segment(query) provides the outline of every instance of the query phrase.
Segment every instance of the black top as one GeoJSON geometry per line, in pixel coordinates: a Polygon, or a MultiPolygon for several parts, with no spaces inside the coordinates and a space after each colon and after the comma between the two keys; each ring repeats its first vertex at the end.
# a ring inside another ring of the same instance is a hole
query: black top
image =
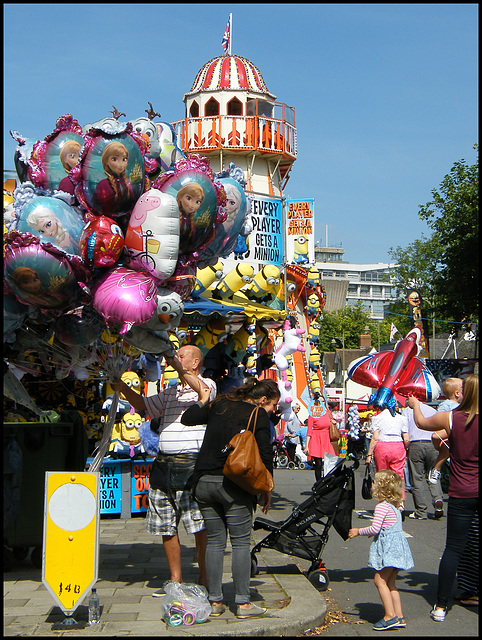
{"type": "MultiPolygon", "coordinates": [[[[183,414],[181,420],[182,424],[189,426],[203,424],[207,425],[202,445],[197,458],[194,474],[194,484],[204,475],[223,475],[223,469],[228,453],[222,451],[233,436],[246,428],[250,415],[255,407],[252,403],[241,401],[234,401],[223,398],[216,402],[210,409],[208,405],[203,405],[199,402],[189,407],[183,414]]],[[[273,449],[270,443],[270,426],[269,417],[266,411],[260,407],[258,413],[254,434],[257,442],[261,458],[267,469],[273,474],[273,449]]],[[[249,429],[253,431],[253,420],[249,429]]]]}

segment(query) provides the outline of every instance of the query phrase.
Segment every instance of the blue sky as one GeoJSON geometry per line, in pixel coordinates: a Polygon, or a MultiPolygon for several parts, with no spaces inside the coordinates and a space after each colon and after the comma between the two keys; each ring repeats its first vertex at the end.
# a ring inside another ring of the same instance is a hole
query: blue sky
{"type": "Polygon", "coordinates": [[[406,246],[430,230],[418,217],[418,206],[426,203],[456,160],[464,159],[471,164],[477,159],[473,146],[478,140],[478,4],[37,4],[4,4],[4,9],[4,169],[12,169],[15,144],[8,131],[14,128],[28,138],[42,139],[52,131],[59,116],[70,112],[82,125],[109,115],[114,105],[130,119],[145,115],[149,100],[163,121],[173,122],[184,117],[183,95],[189,90],[199,69],[210,59],[222,54],[221,40],[230,11],[233,15],[232,53],[248,58],[258,67],[270,91],[277,96],[277,100],[295,108],[298,137],[298,155],[284,194],[289,198],[315,198],[315,241],[332,244],[345,248],[345,259],[354,263],[388,262],[389,247],[406,246]]]}

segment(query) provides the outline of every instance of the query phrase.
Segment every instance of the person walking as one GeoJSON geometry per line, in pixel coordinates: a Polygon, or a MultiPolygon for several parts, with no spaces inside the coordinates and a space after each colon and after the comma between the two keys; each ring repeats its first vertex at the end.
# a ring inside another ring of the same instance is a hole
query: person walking
{"type": "Polygon", "coordinates": [[[439,412],[427,418],[421,413],[419,400],[411,395],[406,402],[413,409],[415,421],[419,428],[429,431],[435,431],[443,429],[447,432],[450,451],[449,484],[445,549],[439,565],[437,595],[436,602],[430,614],[431,618],[438,622],[443,622],[446,616],[448,603],[460,561],[466,547],[470,528],[476,514],[478,515],[479,494],[478,489],[478,466],[479,462],[478,443],[478,415],[479,411],[478,400],[479,380],[477,374],[470,374],[463,381],[463,398],[459,406],[451,411],[439,412]]]}
{"type": "Polygon", "coordinates": [[[409,445],[408,426],[407,418],[399,412],[399,406],[397,402],[397,410],[394,417],[387,408],[372,417],[372,427],[373,431],[366,459],[366,464],[370,464],[374,458],[376,471],[383,469],[390,469],[396,472],[403,479],[402,487],[403,501],[405,497],[404,474],[406,455],[406,451],[409,445]]]}
{"type": "Polygon", "coordinates": [[[375,473],[372,489],[372,494],[378,501],[374,511],[374,517],[371,526],[359,529],[353,528],[349,530],[348,535],[350,539],[359,536],[375,536],[370,548],[368,566],[375,569],[374,583],[379,593],[385,612],[384,617],[373,625],[373,629],[379,631],[400,627],[406,627],[406,622],[402,612],[401,600],[399,592],[396,588],[395,583],[399,570],[408,570],[414,566],[411,551],[402,529],[402,521],[400,507],[403,501],[403,480],[400,475],[391,470],[384,469],[375,473]]]}
{"type": "MultiPolygon", "coordinates": [[[[436,520],[443,517],[443,495],[440,480],[435,484],[427,483],[427,476],[437,457],[437,452],[432,443],[431,437],[429,433],[418,428],[415,422],[412,409],[408,407],[402,409],[402,414],[407,418],[408,424],[409,445],[407,455],[410,481],[415,509],[408,518],[422,520],[427,518],[428,507],[425,498],[425,483],[430,492],[436,520]]],[[[426,418],[435,414],[436,410],[426,404],[420,403],[420,410],[426,418]]]]}
{"type": "Polygon", "coordinates": [[[223,468],[229,452],[227,448],[232,437],[248,427],[252,415],[254,422],[254,433],[261,458],[268,471],[273,474],[272,448],[270,442],[269,415],[275,411],[280,397],[279,388],[274,380],[249,378],[244,385],[210,402],[209,392],[204,388],[200,390],[198,402],[185,411],[181,419],[184,425],[207,424],[205,436],[195,466],[193,482],[195,498],[201,509],[207,532],[206,565],[207,585],[213,616],[220,616],[225,610],[222,587],[223,569],[228,531],[232,547],[232,570],[237,618],[247,618],[264,614],[267,609],[251,603],[249,590],[251,570],[250,544],[254,510],[259,503],[264,514],[268,512],[271,499],[271,491],[254,497],[222,474],[223,468]]]}
{"type": "Polygon", "coordinates": [[[330,440],[330,424],[337,425],[331,413],[322,400],[323,404],[321,405],[319,400],[315,400],[312,410],[316,417],[310,414],[308,418],[308,425],[306,439],[306,445],[304,451],[313,461],[315,470],[315,478],[317,482],[322,478],[323,470],[323,459],[326,453],[337,455],[330,440]]]}
{"type": "Polygon", "coordinates": [[[300,405],[296,402],[292,407],[292,411],[289,418],[285,423],[284,435],[285,439],[284,442],[288,456],[290,461],[295,462],[295,451],[298,440],[295,436],[295,434],[299,429],[301,425],[298,415],[300,410],[300,405]]]}
{"type": "MultiPolygon", "coordinates": [[[[167,558],[172,581],[182,582],[181,549],[178,533],[178,527],[181,519],[187,533],[194,534],[199,571],[198,583],[206,587],[205,553],[207,538],[204,523],[198,506],[191,496],[191,487],[195,462],[202,444],[206,427],[205,423],[200,423],[195,427],[187,427],[180,422],[184,411],[198,400],[198,393],[202,386],[208,388],[210,398],[214,399],[216,395],[216,386],[213,380],[201,377],[202,351],[194,345],[185,345],[178,350],[177,357],[166,358],[166,362],[175,368],[180,377],[180,383],[173,387],[169,387],[154,396],[144,397],[134,391],[122,381],[117,381],[112,384],[113,389],[123,394],[131,405],[138,411],[147,411],[151,419],[159,418],[159,450],[151,469],[146,522],[148,533],[162,536],[163,547],[167,558]]],[[[156,597],[164,596],[164,588],[151,594],[156,597]]]]}

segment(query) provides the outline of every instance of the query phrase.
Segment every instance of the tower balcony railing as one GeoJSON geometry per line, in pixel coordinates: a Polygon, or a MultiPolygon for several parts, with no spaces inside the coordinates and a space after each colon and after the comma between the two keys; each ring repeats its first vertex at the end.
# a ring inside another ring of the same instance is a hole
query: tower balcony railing
{"type": "Polygon", "coordinates": [[[208,117],[187,118],[171,123],[177,135],[178,143],[180,147],[185,153],[195,151],[208,151],[220,149],[235,151],[259,151],[263,153],[285,156],[295,160],[297,156],[297,138],[296,127],[285,120],[261,116],[220,115],[208,117]]]}

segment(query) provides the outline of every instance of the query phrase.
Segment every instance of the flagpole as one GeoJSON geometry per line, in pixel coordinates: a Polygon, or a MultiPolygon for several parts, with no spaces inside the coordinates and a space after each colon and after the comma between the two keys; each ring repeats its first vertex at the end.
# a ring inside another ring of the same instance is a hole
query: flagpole
{"type": "Polygon", "coordinates": [[[231,55],[231,51],[232,35],[232,13],[230,13],[229,16],[229,21],[230,29],[229,27],[230,34],[228,46],[228,54],[231,55]]]}

